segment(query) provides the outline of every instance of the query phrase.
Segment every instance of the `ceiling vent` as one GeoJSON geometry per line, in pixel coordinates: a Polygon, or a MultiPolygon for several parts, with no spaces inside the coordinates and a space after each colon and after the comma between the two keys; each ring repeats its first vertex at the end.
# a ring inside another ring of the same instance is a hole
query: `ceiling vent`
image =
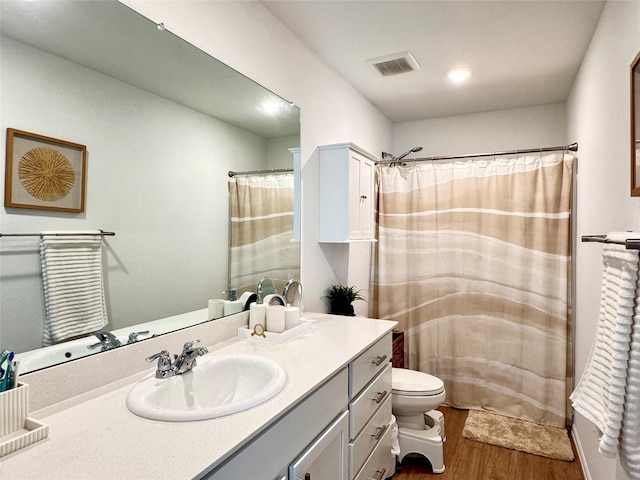
{"type": "Polygon", "coordinates": [[[400,74],[418,70],[421,68],[409,51],[398,53],[367,60],[382,76],[388,76],[400,74]]]}

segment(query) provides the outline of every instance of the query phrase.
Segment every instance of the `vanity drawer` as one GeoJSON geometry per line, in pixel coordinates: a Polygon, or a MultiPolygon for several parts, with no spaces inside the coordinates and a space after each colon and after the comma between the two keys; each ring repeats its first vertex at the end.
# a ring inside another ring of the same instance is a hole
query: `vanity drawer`
{"type": "Polygon", "coordinates": [[[392,444],[392,435],[391,428],[387,430],[361,470],[353,480],[383,480],[394,474],[395,470],[395,459],[391,452],[392,444]]]}
{"type": "Polygon", "coordinates": [[[374,377],[388,365],[391,360],[392,354],[392,333],[390,332],[382,338],[349,364],[349,398],[352,398],[360,392],[374,377]]]}
{"type": "Polygon", "coordinates": [[[388,396],[381,406],[354,441],[349,444],[349,478],[353,478],[360,469],[389,428],[392,413],[391,404],[391,396],[388,396]]]}
{"type": "Polygon", "coordinates": [[[358,434],[376,411],[391,394],[392,384],[392,372],[390,364],[386,364],[386,368],[376,377],[372,383],[368,386],[349,404],[350,418],[349,426],[350,440],[355,439],[358,434]]]}

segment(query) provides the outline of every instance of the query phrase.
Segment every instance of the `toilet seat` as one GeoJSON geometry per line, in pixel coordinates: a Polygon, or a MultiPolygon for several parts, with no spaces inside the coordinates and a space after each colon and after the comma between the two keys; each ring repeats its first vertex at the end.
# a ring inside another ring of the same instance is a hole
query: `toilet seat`
{"type": "Polygon", "coordinates": [[[407,369],[397,368],[392,368],[392,394],[408,396],[432,396],[441,394],[444,390],[444,382],[440,379],[432,375],[422,372],[407,369]]]}

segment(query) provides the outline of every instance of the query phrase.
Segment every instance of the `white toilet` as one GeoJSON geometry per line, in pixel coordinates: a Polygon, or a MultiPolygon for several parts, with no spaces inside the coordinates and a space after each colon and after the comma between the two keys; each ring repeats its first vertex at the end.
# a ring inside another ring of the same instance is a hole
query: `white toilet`
{"type": "Polygon", "coordinates": [[[400,452],[398,459],[401,463],[406,454],[417,453],[426,457],[431,464],[434,473],[443,473],[445,469],[443,461],[443,444],[445,440],[444,419],[442,413],[434,409],[445,401],[446,395],[443,381],[436,377],[422,372],[400,368],[392,368],[392,409],[398,425],[398,437],[400,452]]]}

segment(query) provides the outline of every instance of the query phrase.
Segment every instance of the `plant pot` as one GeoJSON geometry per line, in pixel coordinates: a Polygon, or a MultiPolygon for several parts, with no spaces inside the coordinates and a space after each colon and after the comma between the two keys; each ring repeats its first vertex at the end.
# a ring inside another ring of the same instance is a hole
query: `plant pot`
{"type": "Polygon", "coordinates": [[[353,304],[342,301],[333,301],[330,305],[330,312],[328,313],[339,315],[351,316],[355,316],[353,304]]]}

